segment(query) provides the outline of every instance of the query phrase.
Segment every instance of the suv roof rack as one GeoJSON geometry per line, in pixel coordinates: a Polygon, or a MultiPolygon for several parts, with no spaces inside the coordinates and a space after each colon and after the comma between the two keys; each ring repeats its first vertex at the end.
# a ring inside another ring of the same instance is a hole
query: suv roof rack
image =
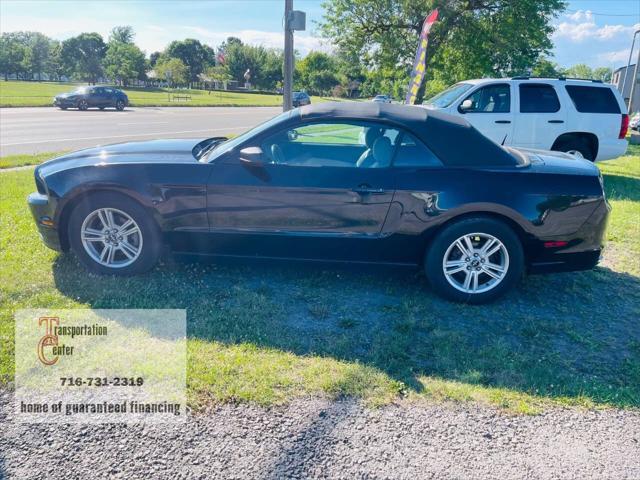
{"type": "Polygon", "coordinates": [[[511,80],[519,80],[542,79],[556,79],[561,81],[572,80],[576,80],[587,81],[595,83],[603,83],[602,80],[585,78],[571,77],[560,76],[556,78],[557,77],[550,77],[528,76],[517,76],[511,77],[511,80]]]}

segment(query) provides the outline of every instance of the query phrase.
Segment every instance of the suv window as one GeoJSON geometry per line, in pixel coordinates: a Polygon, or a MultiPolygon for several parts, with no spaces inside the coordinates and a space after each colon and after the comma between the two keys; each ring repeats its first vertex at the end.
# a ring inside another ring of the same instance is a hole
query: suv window
{"type": "Polygon", "coordinates": [[[552,113],[560,110],[560,104],[555,90],[551,85],[545,84],[520,84],[519,88],[520,96],[520,113],[552,113]]]}
{"type": "Polygon", "coordinates": [[[411,167],[434,166],[442,166],[441,161],[421,142],[411,135],[403,132],[401,135],[401,142],[397,147],[395,157],[393,163],[394,167],[411,167]]]}
{"type": "Polygon", "coordinates": [[[464,100],[471,100],[472,104],[471,108],[466,110],[467,113],[508,113],[510,110],[510,88],[508,84],[494,84],[478,89],[464,100]]]}
{"type": "Polygon", "coordinates": [[[366,122],[343,121],[345,122],[336,122],[310,123],[272,135],[263,142],[261,147],[266,157],[273,163],[281,165],[312,167],[385,168],[390,166],[395,148],[394,140],[398,138],[399,130],[384,125],[366,122]]]}
{"type": "Polygon", "coordinates": [[[620,114],[621,112],[617,101],[613,93],[610,88],[602,87],[597,87],[569,85],[565,87],[577,111],[584,113],[607,113],[620,114]]]}

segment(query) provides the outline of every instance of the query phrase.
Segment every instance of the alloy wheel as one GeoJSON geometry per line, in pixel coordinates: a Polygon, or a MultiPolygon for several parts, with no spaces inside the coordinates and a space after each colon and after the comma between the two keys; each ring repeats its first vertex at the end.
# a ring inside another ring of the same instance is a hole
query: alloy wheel
{"type": "Polygon", "coordinates": [[[565,153],[567,153],[571,155],[575,156],[579,158],[584,158],[583,153],[578,150],[569,150],[565,153]]]}
{"type": "Polygon", "coordinates": [[[445,277],[450,285],[463,293],[478,294],[491,290],[503,281],[507,274],[509,267],[509,254],[504,244],[497,238],[492,235],[484,233],[470,233],[462,236],[457,239],[448,247],[443,258],[442,266],[445,277]]]}
{"type": "Polygon", "coordinates": [[[80,233],[83,247],[88,255],[98,264],[111,268],[123,268],[136,261],[142,252],[143,240],[141,229],[131,216],[120,210],[112,208],[101,208],[90,213],[83,222],[80,233]]]}

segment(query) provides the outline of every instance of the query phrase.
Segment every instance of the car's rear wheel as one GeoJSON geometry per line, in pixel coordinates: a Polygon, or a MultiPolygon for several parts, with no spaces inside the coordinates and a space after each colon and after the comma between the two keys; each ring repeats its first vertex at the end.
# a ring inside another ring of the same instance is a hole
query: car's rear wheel
{"type": "Polygon", "coordinates": [[[82,111],[86,111],[88,108],[88,102],[85,100],[80,100],[78,104],[78,109],[82,111]]]}
{"type": "Polygon", "coordinates": [[[122,100],[118,100],[116,103],[116,108],[119,112],[120,111],[124,110],[125,106],[125,102],[122,100]]]}
{"type": "Polygon", "coordinates": [[[73,210],[69,222],[69,238],[72,249],[82,263],[91,271],[102,274],[130,275],[145,272],[155,265],[162,249],[158,228],[143,207],[132,200],[120,195],[108,193],[98,193],[86,198],[73,210]]]}
{"type": "Polygon", "coordinates": [[[583,158],[594,161],[594,154],[590,146],[586,140],[582,138],[572,138],[574,139],[565,140],[558,144],[555,150],[567,153],[575,156],[579,158],[583,158]]]}
{"type": "Polygon", "coordinates": [[[524,256],[521,242],[513,230],[503,222],[485,217],[466,218],[450,225],[440,232],[432,242],[425,258],[425,271],[430,284],[437,293],[453,301],[478,304],[494,300],[512,288],[522,275],[524,266],[524,256]]]}

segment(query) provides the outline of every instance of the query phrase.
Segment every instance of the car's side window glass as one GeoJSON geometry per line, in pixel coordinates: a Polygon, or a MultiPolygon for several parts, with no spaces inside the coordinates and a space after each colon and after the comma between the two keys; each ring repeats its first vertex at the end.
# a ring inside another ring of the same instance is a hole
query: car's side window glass
{"type": "Polygon", "coordinates": [[[424,167],[442,166],[442,162],[433,153],[430,149],[412,135],[405,132],[400,132],[400,141],[397,146],[393,163],[394,167],[424,167]]]}
{"type": "Polygon", "coordinates": [[[558,97],[553,86],[546,84],[523,84],[519,85],[520,101],[520,113],[553,113],[560,110],[560,105],[558,97]]]}
{"type": "Polygon", "coordinates": [[[349,121],[337,121],[335,122],[314,122],[279,132],[262,142],[261,148],[268,162],[280,165],[312,167],[380,168],[390,167],[393,156],[399,131],[385,125],[367,122],[349,121]]]}
{"type": "Polygon", "coordinates": [[[506,113],[510,112],[510,86],[507,84],[491,85],[478,89],[466,98],[465,101],[469,100],[471,103],[470,107],[464,109],[468,113],[506,113]]]}

